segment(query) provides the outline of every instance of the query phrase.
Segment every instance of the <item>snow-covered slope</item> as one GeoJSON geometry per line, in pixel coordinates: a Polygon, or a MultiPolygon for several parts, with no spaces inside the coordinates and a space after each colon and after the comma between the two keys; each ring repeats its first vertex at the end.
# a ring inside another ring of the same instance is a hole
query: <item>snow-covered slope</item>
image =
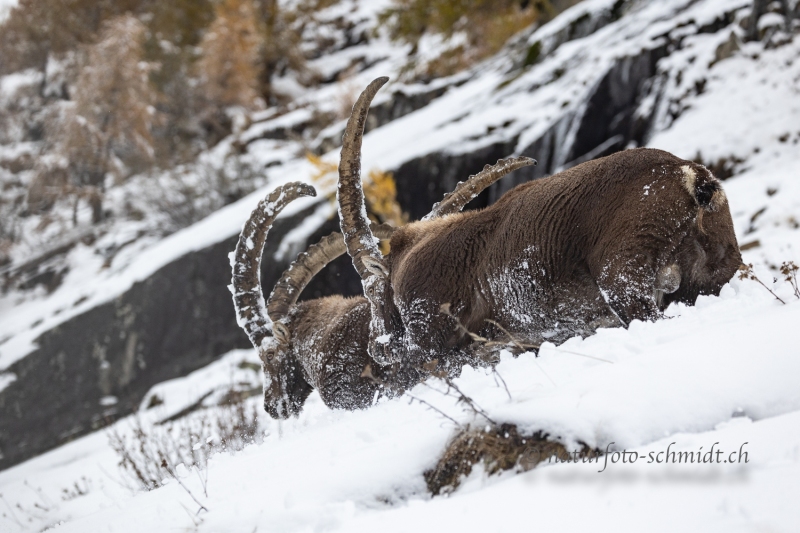
{"type": "MultiPolygon", "coordinates": [[[[456,383],[496,421],[517,423],[521,428],[549,431],[575,449],[578,440],[612,453],[588,463],[542,465],[531,473],[488,478],[478,470],[451,496],[430,498],[421,473],[433,466],[455,430],[453,423],[424,405],[401,398],[358,412],[329,412],[314,393],[300,417],[283,423],[263,419],[264,441],[232,456],[221,452],[208,463],[206,490],[198,475],[178,468],[183,487],[174,480],[147,494],[132,491],[133,481],[114,467],[118,459],[107,446],[103,431],[1,473],[0,490],[15,513],[6,513],[3,524],[10,530],[36,529],[64,521],[61,531],[137,531],[195,527],[200,531],[246,531],[363,530],[378,527],[391,532],[440,528],[469,531],[517,529],[532,520],[570,530],[579,526],[621,531],[686,529],[708,531],[750,530],[750,526],[790,532],[800,516],[794,503],[800,488],[800,394],[796,385],[800,362],[791,327],[800,320],[800,304],[784,286],[777,293],[791,303],[782,305],[753,281],[735,281],[718,297],[703,297],[696,308],[672,307],[666,320],[602,332],[592,338],[544,348],[538,360],[530,354],[505,358],[496,369],[508,385],[508,393],[490,373],[467,369],[456,383]],[[673,451],[709,452],[719,464],[659,464],[673,451]],[[637,452],[637,460],[623,464],[614,451],[637,452]],[[86,494],[73,496],[75,482],[86,494]]],[[[143,423],[169,414],[182,402],[196,402],[198,392],[230,379],[230,372],[219,366],[156,390],[167,402],[142,414],[143,423]]],[[[486,421],[460,409],[454,398],[443,395],[444,385],[435,381],[415,388],[411,393],[463,424],[485,425],[486,421]]],[[[130,431],[132,419],[117,423],[116,430],[130,431]]],[[[224,360],[233,366],[242,356],[233,354],[224,360]]]]}
{"type": "MultiPolygon", "coordinates": [[[[177,528],[202,531],[423,530],[503,531],[534,527],[612,531],[795,531],[800,518],[795,502],[800,492],[800,350],[794,328],[800,319],[800,303],[778,269],[784,261],[800,262],[800,38],[776,35],[768,42],[742,43],[740,24],[748,3],[717,0],[638,2],[622,19],[598,24],[588,34],[555,47],[555,35],[588,12],[597,14],[614,7],[612,1],[588,0],[511,46],[512,51],[540,41],[549,53],[533,66],[514,71],[516,57],[508,51],[476,69],[473,76],[425,106],[366,135],[363,166],[394,169],[410,160],[439,151],[466,152],[495,143],[509,143],[520,154],[552,131],[555,145],[547,168],[557,168],[585,154],[573,152],[586,101],[621,57],[640,57],[642,49],[655,49],[653,72],[635,101],[636,115],[646,122],[641,142],[725,169],[734,175],[724,183],[745,262],[754,264],[756,274],[785,304],[755,281],[735,279],[716,297],[701,297],[696,307],[671,306],[664,320],[602,331],[591,338],[543,348],[539,356],[504,357],[497,369],[509,393],[492,374],[467,368],[456,382],[494,421],[513,423],[528,432],[543,430],[575,450],[579,442],[610,451],[636,451],[639,458],[632,464],[613,463],[613,452],[590,464],[547,464],[526,473],[488,477],[478,470],[448,497],[430,497],[422,473],[433,466],[457,428],[451,420],[409,397],[388,401],[362,412],[329,412],[314,393],[299,418],[280,423],[261,415],[262,442],[235,454],[216,454],[208,464],[206,490],[196,474],[181,470],[161,488],[142,494],[121,470],[103,432],[95,433],[0,473],[1,530],[36,530],[60,523],[63,531],[159,531],[177,528]],[[713,446],[725,464],[662,464],[652,460],[669,451],[707,452],[713,446]]],[[[151,254],[149,262],[136,258],[97,284],[96,303],[178,255],[235,233],[257,199],[278,183],[311,174],[311,166],[299,159],[274,168],[267,187],[140,253],[151,254]]],[[[140,416],[146,427],[209,395],[205,405],[213,405],[227,384],[255,379],[239,363],[258,359],[249,351],[229,354],[217,366],[157,387],[146,397],[140,416]],[[146,410],[154,394],[165,403],[146,410]]],[[[440,382],[432,381],[410,392],[462,424],[486,425],[484,418],[462,408],[440,382]]],[[[394,57],[358,73],[353,82],[357,87],[400,64],[394,57]]],[[[22,348],[33,339],[22,325],[5,333],[22,348]]],[[[117,431],[131,432],[132,417],[115,424],[117,431]]],[[[259,397],[246,400],[258,408],[259,397]]]]}

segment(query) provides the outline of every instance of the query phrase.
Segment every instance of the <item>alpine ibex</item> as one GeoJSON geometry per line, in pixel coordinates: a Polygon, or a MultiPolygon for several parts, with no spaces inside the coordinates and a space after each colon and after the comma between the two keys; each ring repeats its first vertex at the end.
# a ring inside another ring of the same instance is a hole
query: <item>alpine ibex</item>
{"type": "Polygon", "coordinates": [[[433,360],[458,362],[470,340],[462,331],[480,332],[484,338],[511,337],[537,344],[545,340],[560,342],[576,334],[587,335],[600,326],[627,325],[633,320],[654,320],[673,300],[693,304],[699,294],[716,294],[733,275],[741,262],[728,204],[720,183],[705,167],[656,149],[632,149],[582,164],[552,176],[517,186],[488,208],[412,223],[396,230],[390,240],[391,253],[384,259],[376,245],[363,210],[364,201],[359,177],[361,141],[370,101],[388,78],[378,78],[359,97],[344,133],[338,195],[343,235],[371,306],[369,354],[384,365],[404,361],[417,367],[433,360]]]}
{"type": "MultiPolygon", "coordinates": [[[[335,296],[296,303],[307,283],[328,263],[347,251],[341,233],[331,234],[299,256],[282,275],[265,305],[260,282],[260,262],[267,236],[275,218],[286,205],[298,197],[317,195],[313,187],[295,182],[279,187],[258,205],[245,224],[234,252],[232,290],[238,320],[258,352],[263,364],[265,379],[265,410],[274,418],[286,418],[299,412],[312,389],[316,388],[328,407],[354,409],[370,406],[377,394],[392,395],[419,380],[418,370],[406,366],[380,367],[370,358],[367,352],[369,304],[364,297],[348,298],[335,296]],[[369,364],[374,380],[361,376],[369,364]],[[267,315],[272,321],[272,337],[269,333],[267,315]]],[[[458,212],[484,189],[511,171],[536,162],[525,157],[503,160],[466,180],[434,207],[429,217],[439,217],[458,212]]],[[[384,225],[372,226],[372,233],[382,239],[390,237],[394,228],[384,225]]]]}

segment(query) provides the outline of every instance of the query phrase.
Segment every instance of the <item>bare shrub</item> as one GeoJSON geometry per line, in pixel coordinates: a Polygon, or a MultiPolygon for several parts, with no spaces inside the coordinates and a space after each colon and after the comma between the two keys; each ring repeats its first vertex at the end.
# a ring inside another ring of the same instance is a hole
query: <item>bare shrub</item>
{"type": "Polygon", "coordinates": [[[85,495],[89,493],[92,487],[91,480],[82,475],[80,480],[74,482],[71,487],[63,488],[61,492],[61,499],[64,501],[69,501],[85,495]]]}
{"type": "Polygon", "coordinates": [[[562,461],[598,457],[600,452],[583,445],[577,452],[569,452],[561,442],[550,439],[548,433],[536,432],[530,435],[521,434],[515,424],[492,424],[478,428],[467,428],[460,430],[446,448],[436,467],[424,473],[428,489],[434,495],[451,492],[458,487],[462,479],[470,474],[474,465],[482,463],[487,474],[491,475],[513,469],[527,471],[554,457],[562,461]]]}
{"type": "Polygon", "coordinates": [[[783,262],[781,266],[780,271],[784,276],[784,280],[792,286],[794,294],[796,298],[800,299],[800,286],[798,288],[797,273],[800,268],[792,261],[783,262]]]}
{"type": "Polygon", "coordinates": [[[784,305],[787,303],[783,300],[765,284],[758,278],[753,269],[753,264],[743,264],[739,266],[739,272],[738,276],[740,280],[748,279],[754,281],[758,283],[763,287],[773,296],[784,305]]]}
{"type": "Polygon", "coordinates": [[[221,451],[235,452],[259,440],[258,410],[255,405],[249,406],[244,403],[236,403],[198,412],[193,416],[178,421],[146,427],[137,419],[129,436],[116,430],[109,432],[109,443],[120,458],[119,467],[143,489],[150,490],[163,486],[165,479],[176,477],[176,467],[181,464],[188,468],[195,468],[205,485],[201,472],[206,471],[208,460],[212,455],[221,451]]]}
{"type": "Polygon", "coordinates": [[[194,223],[222,207],[239,199],[253,191],[263,184],[264,176],[257,172],[238,155],[230,155],[221,166],[200,163],[192,166],[182,166],[149,178],[143,194],[148,204],[165,217],[163,228],[165,232],[170,233],[194,223]]]}

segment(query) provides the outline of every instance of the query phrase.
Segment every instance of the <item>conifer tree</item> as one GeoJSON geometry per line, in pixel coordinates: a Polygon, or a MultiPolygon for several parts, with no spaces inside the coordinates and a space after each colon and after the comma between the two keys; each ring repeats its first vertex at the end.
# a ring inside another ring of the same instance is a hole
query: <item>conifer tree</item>
{"type": "Polygon", "coordinates": [[[142,44],[145,28],[135,16],[128,14],[110,20],[102,30],[99,41],[87,49],[84,63],[75,84],[73,101],[62,105],[60,111],[50,122],[48,136],[52,141],[54,150],[66,161],[69,177],[69,184],[66,190],[77,198],[87,198],[93,210],[93,223],[102,219],[102,190],[106,176],[109,172],[119,179],[125,178],[128,172],[142,170],[152,163],[154,150],[151,131],[156,119],[154,106],[157,96],[148,79],[151,66],[142,60],[142,44]]]}
{"type": "Polygon", "coordinates": [[[106,21],[128,12],[137,12],[148,4],[148,0],[18,0],[17,5],[11,9],[0,30],[0,75],[31,67],[44,71],[51,56],[57,56],[74,49],[81,44],[88,44],[94,42],[98,32],[106,21]]]}
{"type": "Polygon", "coordinates": [[[154,106],[158,97],[149,81],[150,65],[142,60],[143,54],[142,46],[145,30],[144,25],[133,15],[127,14],[111,20],[102,31],[100,40],[88,50],[86,62],[78,78],[75,90],[76,113],[86,122],[86,127],[94,131],[100,138],[106,161],[113,156],[119,157],[124,163],[136,165],[153,159],[153,142],[151,132],[156,117],[154,106]]]}
{"type": "Polygon", "coordinates": [[[257,106],[259,95],[259,80],[261,72],[260,59],[262,36],[255,7],[252,0],[221,0],[215,7],[215,18],[201,41],[202,56],[198,63],[199,72],[202,78],[205,95],[212,105],[223,107],[232,106],[241,106],[250,110],[257,106]]]}

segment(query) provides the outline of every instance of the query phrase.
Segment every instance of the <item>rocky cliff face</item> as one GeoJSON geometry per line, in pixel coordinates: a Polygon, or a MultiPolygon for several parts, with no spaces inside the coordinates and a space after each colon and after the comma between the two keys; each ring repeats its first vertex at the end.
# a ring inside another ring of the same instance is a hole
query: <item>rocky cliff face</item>
{"type": "MultiPolygon", "coordinates": [[[[249,347],[249,341],[236,323],[228,285],[231,277],[228,253],[234,249],[238,236],[233,236],[199,251],[187,254],[163,267],[116,298],[75,317],[46,332],[37,341],[39,348],[8,368],[18,378],[0,393],[0,409],[4,413],[0,421],[0,468],[4,468],[101,427],[137,409],[144,395],[154,384],[183,375],[208,364],[231,349],[249,347]]],[[[354,294],[360,290],[360,283],[346,255],[333,263],[307,287],[305,297],[316,297],[336,293],[354,294]]],[[[311,207],[291,217],[276,220],[265,249],[265,257],[274,257],[284,236],[314,211],[311,207]]],[[[265,261],[261,281],[268,292],[290,261],[265,261]]],[[[334,220],[330,220],[312,234],[308,241],[313,242],[337,228],[334,220]]]]}

